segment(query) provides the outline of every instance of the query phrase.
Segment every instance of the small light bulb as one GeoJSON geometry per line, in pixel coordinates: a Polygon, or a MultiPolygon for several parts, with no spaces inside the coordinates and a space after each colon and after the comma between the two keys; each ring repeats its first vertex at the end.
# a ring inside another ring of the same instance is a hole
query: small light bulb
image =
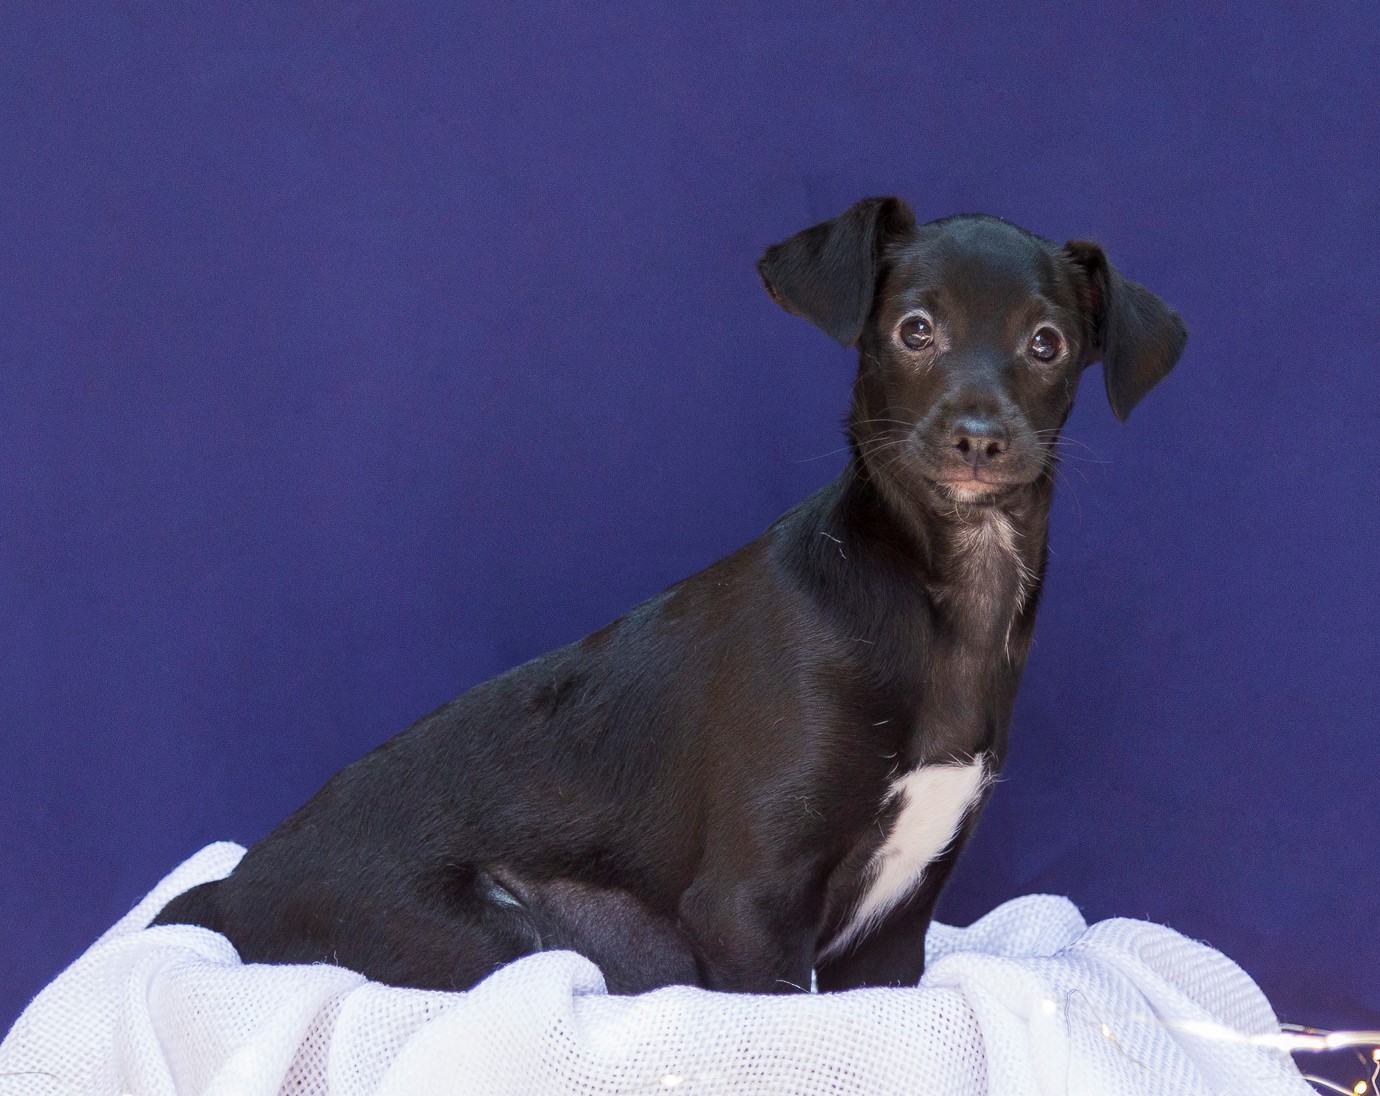
{"type": "Polygon", "coordinates": [[[1114,1036],[1112,1031],[1108,1025],[1105,1022],[1101,1024],[1101,1032],[1104,1038],[1110,1040],[1114,1040],[1114,1036]]]}
{"type": "Polygon", "coordinates": [[[1369,1089],[1368,1083],[1364,1080],[1360,1080],[1354,1085],[1352,1090],[1355,1096],[1365,1096],[1369,1089]]]}
{"type": "Polygon", "coordinates": [[[1046,1015],[1052,1015],[1056,1012],[1057,1006],[1054,1000],[1046,998],[1041,1003],[1042,1009],[1046,1015]]]}

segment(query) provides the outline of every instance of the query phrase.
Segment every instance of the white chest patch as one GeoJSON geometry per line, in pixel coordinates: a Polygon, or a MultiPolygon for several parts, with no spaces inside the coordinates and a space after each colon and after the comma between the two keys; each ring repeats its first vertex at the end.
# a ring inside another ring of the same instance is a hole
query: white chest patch
{"type": "Polygon", "coordinates": [[[822,958],[836,954],[868,932],[900,901],[920,885],[926,867],[950,845],[964,819],[981,794],[989,777],[981,757],[964,764],[924,765],[893,781],[888,801],[899,801],[899,811],[883,845],[877,850],[866,871],[864,890],[848,922],[825,948],[822,958]]]}

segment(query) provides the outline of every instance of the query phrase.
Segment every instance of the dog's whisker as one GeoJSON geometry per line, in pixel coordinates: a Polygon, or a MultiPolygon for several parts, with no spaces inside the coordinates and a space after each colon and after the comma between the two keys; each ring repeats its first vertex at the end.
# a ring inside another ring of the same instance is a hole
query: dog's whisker
{"type": "Polygon", "coordinates": [[[827,458],[845,452],[851,451],[853,447],[849,444],[829,451],[811,456],[792,460],[791,463],[795,464],[804,463],[827,458]]]}
{"type": "Polygon", "coordinates": [[[1054,446],[1060,448],[1068,446],[1078,446],[1088,451],[1092,457],[1072,454],[1067,454],[1078,459],[1096,462],[1111,463],[1090,445],[1083,441],[1063,434],[1059,428],[1032,431],[1032,435],[1043,442],[1052,439],[1054,446]]]}
{"type": "Polygon", "coordinates": [[[1056,444],[1055,449],[1066,459],[1083,464],[1108,464],[1113,463],[1109,460],[1094,456],[1089,456],[1081,453],[1069,451],[1060,444],[1056,444]]]}
{"type": "Polygon", "coordinates": [[[1053,462],[1049,466],[1057,484],[1066,489],[1069,497],[1073,502],[1080,524],[1082,520],[1081,500],[1074,484],[1070,479],[1066,470],[1057,462],[1053,462]]]}

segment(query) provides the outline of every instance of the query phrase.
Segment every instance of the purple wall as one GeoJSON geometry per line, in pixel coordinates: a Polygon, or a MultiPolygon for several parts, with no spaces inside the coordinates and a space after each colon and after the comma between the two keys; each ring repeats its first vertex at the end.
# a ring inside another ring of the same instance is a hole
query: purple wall
{"type": "Polygon", "coordinates": [[[1021,892],[1069,893],[1090,917],[1151,917],[1223,949],[1259,979],[1285,1019],[1349,1027],[1380,1022],[1376,953],[1380,476],[1379,19],[1363,5],[1127,5],[1035,19],[1028,4],[875,5],[864,15],[831,3],[649,5],[602,19],[584,5],[69,3],[0,6],[0,927],[0,1025],[174,864],[211,839],[256,840],[339,767],[473,682],[586,631],[741,543],[837,469],[851,356],[767,300],[752,267],[762,247],[873,192],[906,194],[922,216],[989,210],[1053,237],[1088,236],[1184,314],[1193,334],[1179,370],[1120,427],[1091,376],[1067,432],[1079,442],[1053,520],[1051,573],[1006,777],[940,912],[960,923],[1021,892]]]}

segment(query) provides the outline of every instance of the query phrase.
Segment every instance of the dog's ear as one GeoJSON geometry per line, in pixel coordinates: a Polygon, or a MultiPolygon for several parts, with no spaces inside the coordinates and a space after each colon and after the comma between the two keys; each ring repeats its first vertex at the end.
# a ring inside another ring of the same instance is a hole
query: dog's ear
{"type": "Polygon", "coordinates": [[[1138,402],[1169,372],[1181,355],[1187,340],[1187,330],[1176,312],[1146,288],[1121,276],[1097,244],[1086,241],[1069,241],[1062,251],[1085,279],[1084,309],[1094,341],[1090,362],[1101,359],[1109,402],[1118,419],[1124,422],[1138,402]]]}
{"type": "Polygon", "coordinates": [[[757,267],[768,293],[786,310],[807,319],[845,346],[856,344],[872,306],[881,247],[888,239],[915,226],[914,213],[904,201],[892,197],[863,199],[836,218],[808,228],[766,250],[757,267]]]}

